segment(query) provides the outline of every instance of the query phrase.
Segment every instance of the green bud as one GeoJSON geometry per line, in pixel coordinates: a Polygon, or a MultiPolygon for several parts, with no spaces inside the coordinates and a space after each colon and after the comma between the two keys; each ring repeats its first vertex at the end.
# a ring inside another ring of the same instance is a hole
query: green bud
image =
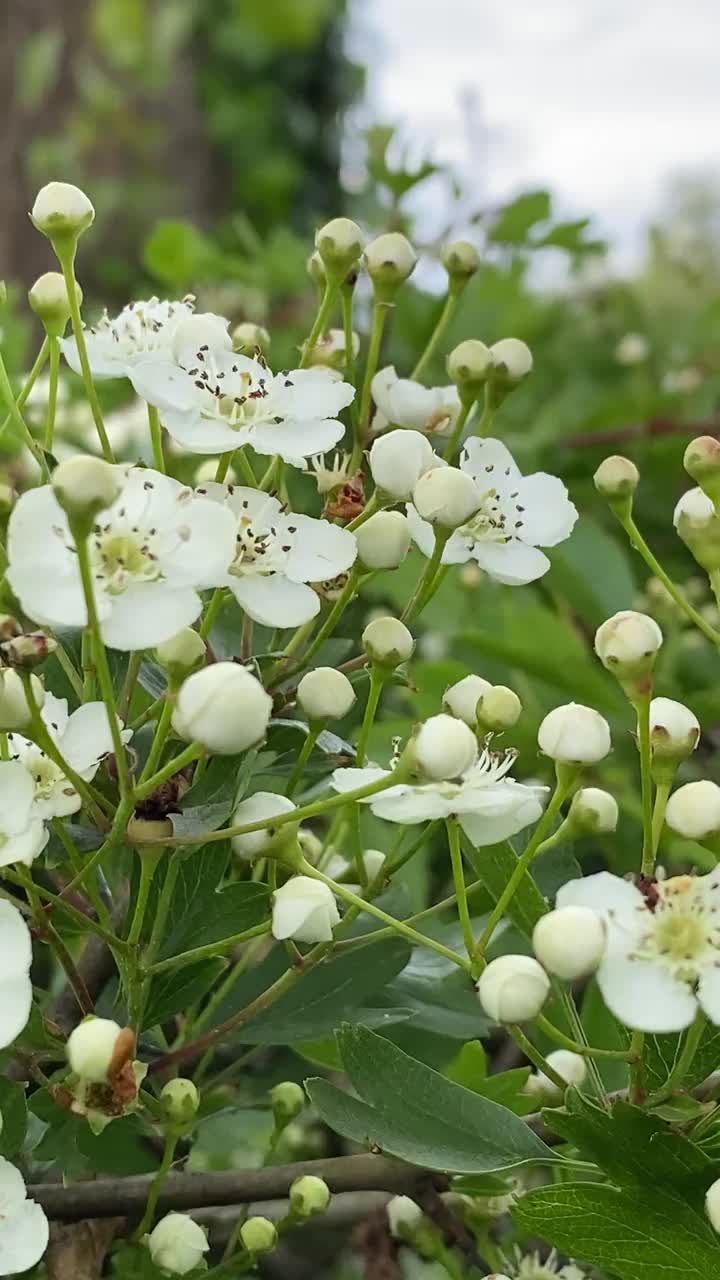
{"type": "MultiPolygon", "coordinates": [[[[70,306],[64,276],[58,272],[47,272],[38,278],[28,292],[28,301],[31,308],[39,318],[50,337],[62,337],[70,315],[70,306]]],[[[83,295],[80,286],[75,280],[75,289],[78,306],[82,305],[83,295]]]]}
{"type": "Polygon", "coordinates": [[[184,627],[168,640],[157,646],[155,653],[159,665],[166,670],[173,681],[179,682],[189,673],[200,667],[204,661],[206,653],[205,642],[198,632],[190,627],[184,627]]]}
{"type": "Polygon", "coordinates": [[[630,459],[620,455],[606,457],[597,469],[593,477],[596,491],[606,499],[612,510],[620,517],[629,517],[631,513],[633,498],[639,483],[640,477],[638,469],[630,459]]]}
{"type": "Polygon", "coordinates": [[[449,288],[451,294],[458,294],[462,292],[471,278],[476,274],[480,264],[479,253],[473,244],[464,240],[458,240],[445,246],[441,255],[441,260],[449,278],[449,288]]]}
{"type": "Polygon", "coordinates": [[[693,440],[687,447],[682,461],[685,469],[715,505],[720,501],[720,442],[713,437],[705,436],[693,440]]]}
{"type": "Polygon", "coordinates": [[[57,641],[41,632],[36,632],[14,637],[0,643],[0,652],[5,663],[10,667],[28,670],[40,665],[58,648],[57,641]]]}
{"type": "Polygon", "coordinates": [[[679,536],[691,552],[698,564],[709,573],[720,568],[720,523],[712,501],[701,488],[695,488],[685,493],[676,505],[673,518],[674,525],[679,536]]]}
{"type": "Polygon", "coordinates": [[[17,497],[16,493],[10,485],[6,483],[0,482],[0,520],[9,515],[13,508],[17,497]]]}
{"type": "Polygon", "coordinates": [[[267,1253],[273,1250],[277,1244],[278,1234],[275,1225],[267,1218],[260,1216],[248,1218],[240,1229],[240,1239],[247,1252],[254,1255],[267,1253]]]}
{"type": "Polygon", "coordinates": [[[481,695],[477,708],[477,715],[478,723],[483,727],[493,732],[500,732],[512,728],[517,722],[522,712],[522,703],[517,694],[510,688],[498,685],[492,687],[481,695]]]}
{"type": "Polygon", "coordinates": [[[160,1093],[160,1101],[169,1120],[182,1124],[187,1124],[193,1119],[199,1108],[199,1095],[195,1084],[187,1078],[178,1077],[167,1082],[160,1093]]]}
{"type": "Polygon", "coordinates": [[[241,354],[251,355],[258,349],[264,352],[270,344],[270,334],[263,326],[250,322],[240,322],[232,331],[232,340],[233,350],[241,354]]]}
{"type": "Polygon", "coordinates": [[[513,338],[508,338],[498,341],[490,347],[493,363],[493,381],[495,385],[509,392],[529,375],[533,367],[533,358],[529,347],[519,339],[513,338]]]}
{"type": "Polygon", "coordinates": [[[304,1091],[300,1085],[291,1081],[284,1081],[274,1086],[270,1091],[270,1096],[275,1123],[277,1127],[283,1127],[295,1118],[305,1106],[306,1101],[304,1091]]]}
{"type": "Polygon", "coordinates": [[[54,245],[71,244],[77,240],[78,236],[92,224],[95,214],[94,207],[85,193],[80,189],[72,184],[61,182],[50,182],[39,191],[34,203],[30,217],[35,227],[52,241],[54,245]]]}
{"type": "Polygon", "coordinates": [[[322,291],[326,282],[326,273],[324,264],[321,255],[316,249],[307,259],[306,268],[310,277],[317,287],[322,291]]]}
{"type": "Polygon", "coordinates": [[[331,1196],[329,1188],[324,1180],[311,1174],[300,1177],[293,1182],[289,1191],[289,1199],[291,1212],[297,1217],[306,1218],[322,1213],[327,1209],[331,1196]]]}
{"type": "Polygon", "coordinates": [[[315,245],[328,277],[339,284],[359,259],[363,249],[363,233],[356,223],[346,217],[340,217],[331,220],[316,232],[315,245]]]}
{"type": "Polygon", "coordinates": [[[462,400],[466,402],[476,400],[483,390],[494,368],[491,351],[481,340],[469,339],[462,342],[451,351],[447,359],[447,368],[449,376],[456,385],[462,400]]]}
{"type": "Polygon", "coordinates": [[[394,668],[411,658],[414,648],[414,640],[410,631],[401,621],[392,617],[376,618],[364,629],[361,640],[364,651],[371,660],[380,666],[394,668]]]}
{"type": "Polygon", "coordinates": [[[365,265],[374,287],[374,293],[376,301],[389,303],[393,301],[398,290],[411,274],[417,262],[417,256],[413,247],[404,235],[396,231],[378,236],[366,246],[364,254],[365,265]]]}

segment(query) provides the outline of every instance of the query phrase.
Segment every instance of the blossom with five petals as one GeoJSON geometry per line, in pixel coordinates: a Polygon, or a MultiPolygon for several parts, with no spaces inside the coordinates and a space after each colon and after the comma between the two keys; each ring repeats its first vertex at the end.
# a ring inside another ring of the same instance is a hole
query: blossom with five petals
{"type": "MultiPolygon", "coordinates": [[[[128,377],[133,383],[135,371],[148,359],[175,359],[181,351],[207,343],[219,348],[231,348],[227,319],[211,313],[195,314],[192,296],[180,301],[164,301],[156,297],[128,304],[117,316],[111,317],[105,312],[97,325],[85,331],[85,342],[92,375],[97,379],[128,377]]],[[[75,337],[61,339],[60,345],[67,362],[76,373],[81,372],[75,337]]]]}
{"type": "Polygon", "coordinates": [[[29,1270],[41,1259],[48,1245],[49,1227],[47,1218],[41,1205],[28,1198],[24,1181],[18,1169],[4,1158],[0,1157],[0,1276],[13,1276],[29,1270]]]}

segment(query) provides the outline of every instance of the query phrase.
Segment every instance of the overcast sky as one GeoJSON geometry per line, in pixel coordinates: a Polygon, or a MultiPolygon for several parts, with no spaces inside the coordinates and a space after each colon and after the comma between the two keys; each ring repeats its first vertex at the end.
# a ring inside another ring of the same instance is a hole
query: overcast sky
{"type": "Polygon", "coordinates": [[[628,254],[648,217],[658,207],[667,178],[680,172],[720,172],[720,7],[717,0],[629,0],[356,0],[351,49],[369,68],[368,100],[374,117],[403,125],[408,137],[428,140],[434,155],[451,162],[472,181],[478,197],[502,198],[528,186],[547,184],[555,191],[563,215],[595,213],[599,231],[610,235],[628,254]]]}

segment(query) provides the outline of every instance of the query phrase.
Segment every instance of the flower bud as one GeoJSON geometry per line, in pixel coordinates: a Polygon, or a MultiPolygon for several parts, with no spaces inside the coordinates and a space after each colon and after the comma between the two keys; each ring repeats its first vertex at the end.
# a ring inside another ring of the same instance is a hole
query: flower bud
{"type": "Polygon", "coordinates": [[[703,436],[694,440],[687,446],[683,460],[684,469],[715,505],[720,499],[720,442],[712,436],[703,436]]]}
{"type": "Polygon", "coordinates": [[[305,674],[297,687],[297,703],[310,721],[319,721],[341,719],[348,714],[356,700],[354,688],[344,673],[331,667],[319,667],[305,674]]]}
{"type": "Polygon", "coordinates": [[[664,697],[657,697],[650,702],[650,727],[651,745],[654,761],[664,761],[677,765],[691,755],[698,745],[701,733],[699,721],[692,711],[681,703],[664,697]]]}
{"type": "Polygon", "coordinates": [[[489,347],[493,362],[493,382],[511,390],[523,380],[533,369],[533,357],[529,348],[523,341],[513,338],[505,338],[489,347]]]}
{"type": "Polygon", "coordinates": [[[337,281],[341,281],[357,262],[363,250],[363,234],[356,222],[344,217],[339,217],[331,220],[316,232],[315,245],[328,276],[337,281]]]}
{"type": "MultiPolygon", "coordinates": [[[[288,822],[275,827],[271,825],[257,831],[233,836],[230,841],[233,852],[242,859],[248,861],[280,851],[296,838],[298,824],[288,822]]],[[[290,799],[277,793],[259,791],[241,801],[233,812],[231,826],[247,825],[268,818],[272,818],[292,812],[296,807],[290,799]]]]}
{"type": "Polygon", "coordinates": [[[702,780],[683,785],[673,792],[668,802],[665,817],[666,824],[670,829],[687,838],[700,841],[720,832],[720,786],[709,780],[702,780]]]}
{"type": "Polygon", "coordinates": [[[389,616],[382,618],[376,618],[365,627],[361,638],[363,650],[371,660],[379,665],[394,668],[411,658],[415,647],[413,636],[406,626],[398,619],[389,616]]]}
{"type": "Polygon", "coordinates": [[[418,1204],[408,1196],[395,1196],[385,1205],[390,1233],[394,1238],[406,1239],[419,1224],[423,1221],[424,1215],[422,1210],[418,1204]]]}
{"type": "Polygon", "coordinates": [[[630,513],[633,497],[639,484],[640,476],[638,469],[630,459],[620,455],[606,457],[595,472],[593,477],[596,491],[606,499],[612,508],[620,513],[630,513]]]}
{"type": "Polygon", "coordinates": [[[257,679],[244,668],[231,662],[218,662],[191,674],[179,688],[171,725],[180,738],[201,743],[213,754],[230,755],[242,752],[262,739],[266,732],[272,710],[272,700],[257,679]]]}
{"type": "Polygon", "coordinates": [[[257,350],[266,351],[270,344],[270,335],[266,328],[258,324],[248,321],[237,324],[233,329],[231,335],[232,347],[235,352],[251,356],[257,350]]]}
{"type": "Polygon", "coordinates": [[[569,837],[610,833],[616,830],[619,813],[617,802],[611,794],[599,788],[587,787],[577,791],[572,800],[567,818],[564,824],[569,837]]]}
{"type": "Polygon", "coordinates": [[[415,430],[399,428],[377,437],[369,452],[369,464],[374,483],[380,491],[397,500],[409,499],[420,478],[435,466],[442,466],[426,436],[415,430]]]}
{"type": "Polygon", "coordinates": [[[662,632],[656,621],[648,615],[630,610],[625,610],[617,613],[601,624],[595,635],[595,650],[605,668],[614,674],[623,685],[628,681],[633,682],[650,675],[663,642],[662,632]]]}
{"type": "Polygon", "coordinates": [[[404,561],[410,546],[411,537],[407,518],[399,511],[378,511],[356,529],[355,534],[359,558],[365,567],[372,570],[383,569],[387,570],[396,569],[404,561]]]}
{"type": "Polygon", "coordinates": [[[478,709],[478,722],[485,728],[493,732],[501,732],[511,728],[516,724],[522,712],[522,702],[516,693],[508,687],[502,686],[493,686],[482,695],[478,709]]]}
{"type": "Polygon", "coordinates": [[[712,1227],[716,1232],[720,1232],[720,1179],[717,1179],[711,1184],[706,1193],[705,1198],[705,1211],[712,1227]]]}
{"type": "Polygon", "coordinates": [[[383,233],[371,241],[365,248],[364,259],[367,271],[373,282],[376,294],[386,294],[391,298],[402,283],[412,274],[417,262],[417,256],[412,245],[403,234],[396,232],[383,233]]]}
{"type": "MultiPolygon", "coordinates": [[[[587,1077],[587,1063],[581,1055],[568,1050],[558,1049],[546,1055],[546,1062],[565,1081],[568,1086],[581,1087],[587,1077]]],[[[548,1103],[561,1100],[561,1092],[552,1079],[541,1071],[531,1074],[524,1091],[534,1095],[548,1103]]]]}
{"type": "Polygon", "coordinates": [[[541,752],[560,764],[594,764],[605,758],[611,749],[610,731],[607,721],[595,710],[580,704],[570,703],[555,708],[545,716],[538,730],[538,745],[541,752]]]}
{"type": "Polygon", "coordinates": [[[62,182],[49,182],[38,192],[30,216],[35,227],[52,241],[73,241],[92,224],[95,214],[94,207],[85,193],[76,186],[62,182]]]}
{"type": "Polygon", "coordinates": [[[454,779],[465,773],[477,760],[477,743],[474,733],[463,720],[442,713],[430,718],[420,725],[412,741],[414,759],[419,773],[429,780],[438,781],[454,779]]]}
{"type": "Polygon", "coordinates": [[[277,1084],[270,1091],[270,1096],[274,1118],[276,1126],[283,1126],[293,1120],[305,1108],[306,1100],[304,1090],[299,1084],[291,1081],[285,1081],[277,1084]]]}
{"type": "Polygon", "coordinates": [[[113,504],[121,492],[123,471],[102,459],[81,455],[69,458],[59,464],[52,475],[52,488],[59,504],[67,514],[72,524],[78,523],[80,534],[87,536],[97,514],[113,504]]]}
{"type": "Polygon", "coordinates": [[[275,1225],[267,1218],[260,1216],[254,1216],[247,1219],[240,1228],[239,1236],[244,1247],[248,1253],[255,1255],[271,1252],[277,1244],[278,1234],[275,1225]]]}
{"type": "Polygon", "coordinates": [[[289,1191],[290,1210],[296,1217],[307,1218],[323,1212],[327,1209],[331,1197],[329,1188],[324,1180],[312,1175],[305,1175],[295,1180],[291,1185],[289,1191]]]}
{"type": "MultiPolygon", "coordinates": [[[[70,306],[64,276],[58,272],[46,272],[36,280],[28,292],[28,301],[31,308],[41,321],[47,333],[52,337],[62,337],[70,315],[70,306]]],[[[82,305],[83,295],[79,284],[75,281],[75,288],[78,306],[82,305]]]]}
{"type": "Polygon", "coordinates": [[[443,708],[461,720],[474,729],[477,722],[477,709],[480,698],[492,688],[490,682],[475,674],[470,674],[446,689],[443,698],[443,708]]]}
{"type": "Polygon", "coordinates": [[[203,1256],[210,1248],[204,1229],[185,1214],[171,1212],[160,1220],[149,1235],[146,1242],[153,1262],[161,1270],[174,1275],[184,1275],[198,1267],[203,1260],[203,1256]]]}
{"type": "Polygon", "coordinates": [[[272,935],[280,941],[291,937],[297,941],[312,943],[332,940],[332,928],[339,923],[340,918],[335,899],[329,887],[320,881],[306,875],[298,875],[292,877],[274,893],[272,909],[272,935]]]}
{"type": "Polygon", "coordinates": [[[122,1030],[116,1022],[110,1019],[91,1016],[82,1021],[71,1033],[66,1044],[66,1050],[71,1071],[89,1083],[106,1083],[108,1078],[108,1070],[112,1062],[118,1037],[122,1030]]]}
{"type": "Polygon", "coordinates": [[[566,981],[572,981],[593,973],[598,966],[604,954],[606,939],[605,925],[602,917],[590,908],[582,906],[567,906],[550,911],[539,919],[533,930],[532,941],[536,957],[548,972],[566,981]]]}
{"type": "Polygon", "coordinates": [[[28,633],[0,643],[0,652],[4,661],[8,666],[19,669],[29,670],[41,664],[53,653],[57,650],[57,641],[41,632],[28,633]]]}
{"type": "MultiPolygon", "coordinates": [[[[307,361],[310,367],[319,367],[343,370],[347,359],[344,329],[332,328],[324,335],[316,343],[308,352],[307,361]]],[[[352,352],[353,360],[359,354],[360,344],[359,334],[352,332],[352,352]]]]}
{"type": "Polygon", "coordinates": [[[535,958],[522,955],[504,955],[488,963],[477,984],[478,996],[485,1013],[496,1022],[513,1023],[531,1020],[541,1011],[550,991],[550,981],[545,971],[535,958]]]}
{"type": "Polygon", "coordinates": [[[447,369],[449,377],[456,385],[463,400],[475,400],[481,393],[493,368],[493,358],[490,350],[481,340],[467,339],[455,347],[450,353],[447,359],[447,369]]]}
{"type": "Polygon", "coordinates": [[[160,1101],[168,1119],[177,1123],[186,1124],[192,1120],[198,1111],[200,1101],[198,1091],[195,1085],[190,1079],[179,1077],[170,1080],[165,1084],[160,1093],[160,1101]]]}
{"type": "Polygon", "coordinates": [[[326,282],[326,273],[322,258],[316,249],[307,259],[306,268],[309,275],[315,284],[322,290],[326,282]]]}
{"type": "Polygon", "coordinates": [[[676,531],[699,565],[709,572],[720,568],[720,523],[712,501],[699,487],[686,492],[679,500],[674,510],[673,521],[676,531]]]}
{"type": "Polygon", "coordinates": [[[421,476],[413,491],[413,503],[421,518],[446,529],[453,530],[464,524],[477,511],[481,501],[481,495],[475,482],[470,475],[457,468],[450,466],[431,470],[421,476]]]}
{"type": "Polygon", "coordinates": [[[447,244],[441,252],[441,261],[449,277],[450,294],[459,294],[479,268],[480,264],[480,257],[476,248],[471,242],[464,240],[459,240],[447,244]]]}
{"type": "MultiPolygon", "coordinates": [[[[32,714],[23,682],[17,671],[10,669],[0,669],[0,731],[5,732],[25,729],[30,723],[32,714]]],[[[38,677],[33,674],[30,678],[33,697],[38,708],[42,707],[45,697],[45,689],[38,677]]]]}
{"type": "Polygon", "coordinates": [[[159,665],[167,671],[173,679],[180,680],[203,663],[206,653],[206,645],[199,633],[190,627],[184,627],[168,640],[157,646],[155,655],[159,665]]]}

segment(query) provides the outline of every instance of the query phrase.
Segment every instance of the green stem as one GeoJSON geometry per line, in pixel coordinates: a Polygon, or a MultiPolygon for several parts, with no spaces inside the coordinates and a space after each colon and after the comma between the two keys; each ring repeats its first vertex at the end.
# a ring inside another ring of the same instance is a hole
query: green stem
{"type": "Polygon", "coordinates": [[[57,660],[79,701],[83,701],[83,683],[67,651],[61,642],[57,641],[57,645],[55,653],[57,660]]]}
{"type": "Polygon", "coordinates": [[[164,937],[164,933],[177,882],[181,868],[181,860],[176,857],[172,857],[167,860],[165,875],[149,939],[143,955],[143,965],[148,973],[152,971],[154,961],[164,937]]]}
{"type": "Polygon", "coordinates": [[[343,285],[340,289],[345,349],[345,357],[344,380],[352,386],[355,382],[355,361],[353,347],[353,290],[351,286],[343,285]]]}
{"type": "Polygon", "coordinates": [[[632,704],[636,712],[637,720],[637,740],[640,759],[642,823],[643,834],[641,875],[645,877],[652,876],[654,868],[652,770],[652,756],[650,734],[650,710],[651,692],[649,691],[634,699],[632,704]]]}
{"type": "Polygon", "coordinates": [[[202,639],[207,640],[224,602],[227,593],[225,588],[220,587],[215,589],[211,598],[204,616],[202,622],[199,633],[202,639]]]}
{"type": "MultiPolygon", "coordinates": [[[[23,387],[15,401],[15,405],[18,410],[22,409],[27,401],[34,386],[48,359],[49,347],[49,340],[46,335],[23,387]]],[[[13,414],[8,414],[0,426],[0,440],[13,420],[13,414]]]]}
{"type": "MultiPolygon", "coordinates": [[[[200,742],[192,742],[183,751],[168,762],[158,772],[136,787],[134,794],[134,800],[136,805],[150,795],[164,782],[176,775],[187,765],[198,759],[205,752],[205,748],[200,742]]],[[[161,843],[176,843],[175,839],[170,839],[161,843]]],[[[277,826],[277,818],[272,823],[277,826]]],[[[146,842],[150,844],[160,843],[162,842],[146,842]]],[[[193,839],[190,843],[197,843],[193,839]]]]}
{"type": "MultiPolygon", "coordinates": [[[[588,1046],[587,1036],[572,993],[560,981],[554,981],[554,990],[565,1013],[570,1027],[578,1043],[588,1046]]],[[[588,1073],[596,1094],[603,1106],[607,1107],[608,1103],[607,1091],[595,1061],[591,1057],[588,1061],[588,1073]]],[[[629,1051],[626,1058],[631,1059],[629,1051]]]]}
{"type": "Polygon", "coordinates": [[[158,409],[148,403],[147,408],[149,430],[154,463],[156,470],[163,474],[166,474],[166,468],[163,449],[162,432],[158,409]]]}
{"type": "Polygon", "coordinates": [[[576,1040],[566,1035],[543,1015],[539,1014],[534,1020],[535,1024],[547,1037],[568,1050],[584,1057],[599,1057],[618,1060],[628,1061],[630,1057],[629,1051],[605,1049],[594,1047],[576,1040]]]}
{"type": "Polygon", "coordinates": [[[426,564],[425,568],[418,581],[414,591],[401,616],[401,620],[407,624],[413,621],[418,613],[427,589],[435,578],[436,572],[440,569],[443,552],[451,531],[437,526],[434,528],[435,540],[432,554],[426,564]]]}
{"type": "Polygon", "coordinates": [[[680,1087],[688,1073],[697,1052],[708,1021],[702,1010],[698,1009],[694,1021],[687,1030],[682,1048],[663,1086],[648,1100],[650,1105],[655,1105],[668,1097],[680,1087]]]}
{"type": "Polygon", "coordinates": [[[72,327],[75,339],[85,392],[92,414],[104,458],[111,463],[115,461],[112,449],[105,429],[102,412],[93,380],[88,357],[77,294],[76,283],[74,273],[75,243],[67,248],[54,247],[60,263],[65,281],[72,327]]]}
{"type": "Polygon", "coordinates": [[[28,900],[32,909],[37,930],[55,952],[69,984],[75,996],[83,1016],[94,1013],[94,1006],[84,981],[80,975],[70,952],[50,921],[47,912],[42,906],[35,889],[31,873],[26,867],[18,866],[18,876],[24,884],[28,900]]]}
{"type": "Polygon", "coordinates": [[[51,452],[53,447],[57,401],[60,351],[57,337],[48,337],[49,349],[49,384],[44,446],[45,451],[51,452]]]}
{"type": "MultiPolygon", "coordinates": [[[[120,953],[127,953],[127,946],[125,942],[117,938],[111,933],[71,904],[64,895],[68,893],[69,885],[64,888],[61,895],[54,894],[43,886],[36,883],[34,887],[35,893],[45,902],[51,903],[54,907],[66,913],[83,933],[88,932],[95,934],[105,942],[111,949],[120,953]]],[[[19,886],[24,887],[23,879],[8,867],[2,869],[3,878],[19,886]]],[[[80,883],[77,876],[72,884],[80,883]]]]}
{"type": "Polygon", "coordinates": [[[308,367],[312,352],[318,340],[324,332],[327,321],[331,312],[337,291],[337,285],[327,280],[323,294],[314,322],[309,335],[305,342],[299,367],[303,369],[308,367]]]}
{"type": "Polygon", "coordinates": [[[310,725],[289,780],[286,792],[288,798],[292,797],[301,779],[304,767],[312,752],[323,727],[323,723],[316,723],[310,725]]]}
{"type": "Polygon", "coordinates": [[[453,882],[458,909],[458,914],[462,929],[465,946],[471,964],[475,963],[475,943],[468,903],[458,824],[456,819],[451,818],[446,821],[446,827],[451,863],[453,882]]]}
{"type": "Polygon", "coordinates": [[[153,855],[147,855],[140,851],[140,881],[132,921],[127,940],[129,946],[133,947],[137,945],[141,937],[151,886],[157,866],[157,858],[153,855]]]}
{"type": "Polygon", "coordinates": [[[373,664],[370,669],[370,677],[368,694],[361,728],[356,747],[356,767],[362,767],[365,763],[369,738],[373,727],[383,689],[385,684],[385,672],[379,667],[373,664]]]}
{"type": "Polygon", "coordinates": [[[652,843],[653,861],[657,854],[665,820],[665,814],[672,784],[671,780],[664,781],[656,781],[655,802],[652,817],[652,843]]]}
{"type": "Polygon", "coordinates": [[[92,634],[85,628],[81,637],[81,663],[83,682],[82,702],[94,700],[95,692],[96,670],[93,654],[92,634]]]}
{"type": "Polygon", "coordinates": [[[371,383],[377,369],[388,307],[384,302],[374,302],[373,307],[368,352],[360,401],[357,439],[361,447],[366,432],[369,426],[371,399],[371,383]]]}
{"type": "Polygon", "coordinates": [[[453,316],[458,304],[460,295],[450,291],[446,297],[444,304],[429,339],[410,376],[414,380],[419,380],[423,371],[435,352],[453,316]]]}
{"type": "MultiPolygon", "coordinates": [[[[303,655],[302,665],[305,666],[309,663],[325,641],[333,632],[343,613],[356,591],[360,575],[360,571],[355,564],[348,574],[348,578],[338,598],[333,605],[320,629],[303,655]]],[[[283,670],[283,664],[291,654],[291,646],[299,633],[304,629],[299,628],[286,650],[284,659],[273,674],[268,683],[272,684],[280,678],[287,678],[302,668],[298,666],[289,670],[283,670]]]]}
{"type": "Polygon", "coordinates": [[[129,654],[125,677],[118,701],[117,708],[118,715],[124,721],[127,717],[133,693],[135,689],[143,659],[142,650],[129,654]]]}
{"type": "Polygon", "coordinates": [[[207,944],[169,958],[146,967],[144,971],[146,975],[154,975],[171,970],[177,969],[200,960],[221,955],[238,945],[255,938],[267,935],[270,931],[272,925],[268,920],[261,924],[226,938],[221,941],[207,944]]]}
{"type": "Polygon", "coordinates": [[[631,1059],[629,1098],[631,1102],[637,1105],[643,1101],[645,1096],[645,1072],[643,1059],[645,1039],[645,1033],[637,1030],[632,1032],[629,1051],[631,1059]]]}
{"type": "Polygon", "coordinates": [[[542,1054],[533,1044],[518,1025],[507,1025],[506,1029],[514,1041],[533,1065],[556,1085],[564,1095],[567,1088],[567,1081],[556,1071],[542,1054]]]}
{"type": "Polygon", "coordinates": [[[2,356],[0,356],[0,396],[8,409],[10,419],[16,427],[21,437],[28,448],[40,469],[44,482],[49,482],[50,474],[46,458],[33,436],[18,407],[2,356]]]}
{"type": "Polygon", "coordinates": [[[649,548],[631,516],[618,516],[620,523],[626,532],[633,547],[640,555],[655,577],[660,580],[676,604],[710,642],[716,646],[720,646],[720,633],[695,609],[678,588],[649,548]]]}
{"type": "MultiPolygon", "coordinates": [[[[81,855],[65,827],[64,821],[59,818],[52,818],[51,825],[53,830],[67,854],[73,869],[74,874],[82,873],[84,869],[81,855]]],[[[84,885],[84,890],[94,909],[98,918],[107,929],[111,924],[110,912],[103,901],[95,883],[91,881],[84,885]]]]}
{"type": "Polygon", "coordinates": [[[166,696],[163,704],[149,752],[137,785],[141,785],[152,776],[162,752],[171,727],[171,721],[174,708],[174,698],[166,696]]]}
{"type": "Polygon", "coordinates": [[[165,1145],[161,1163],[149,1190],[145,1211],[142,1219],[134,1234],[134,1240],[139,1241],[149,1230],[154,1218],[163,1183],[172,1166],[174,1156],[179,1137],[178,1133],[168,1132],[165,1139],[165,1145]]]}
{"type": "Polygon", "coordinates": [[[463,402],[458,413],[456,421],[443,454],[444,460],[451,462],[455,457],[461,440],[462,432],[474,402],[471,400],[463,402]]]}

